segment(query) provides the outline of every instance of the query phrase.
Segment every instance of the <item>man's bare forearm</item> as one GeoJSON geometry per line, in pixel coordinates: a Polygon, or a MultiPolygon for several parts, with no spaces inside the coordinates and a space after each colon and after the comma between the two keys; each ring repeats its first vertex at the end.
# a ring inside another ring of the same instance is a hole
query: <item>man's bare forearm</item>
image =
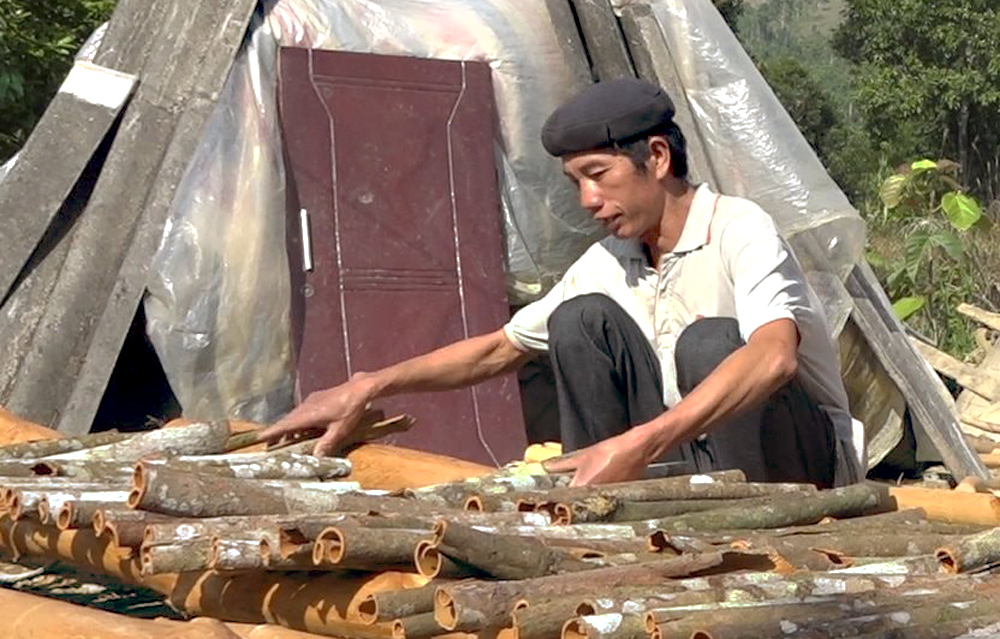
{"type": "Polygon", "coordinates": [[[502,329],[491,333],[466,339],[374,372],[356,374],[352,380],[366,385],[370,399],[410,392],[441,391],[465,387],[516,369],[533,356],[516,348],[502,329]]]}

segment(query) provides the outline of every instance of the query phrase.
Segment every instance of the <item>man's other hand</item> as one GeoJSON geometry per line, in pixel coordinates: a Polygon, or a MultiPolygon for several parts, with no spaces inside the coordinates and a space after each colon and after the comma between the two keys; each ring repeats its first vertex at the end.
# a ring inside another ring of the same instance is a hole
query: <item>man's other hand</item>
{"type": "Polygon", "coordinates": [[[571,485],[575,486],[636,480],[641,478],[644,470],[651,460],[647,458],[648,446],[645,435],[640,429],[634,429],[556,459],[546,461],[542,464],[548,472],[563,472],[576,471],[571,485]]]}
{"type": "Polygon", "coordinates": [[[313,450],[313,454],[318,456],[335,454],[339,449],[341,442],[359,425],[371,396],[371,387],[364,373],[354,374],[350,380],[339,386],[311,393],[301,404],[275,423],[261,432],[261,440],[274,444],[289,436],[299,436],[313,432],[322,433],[313,450]]]}

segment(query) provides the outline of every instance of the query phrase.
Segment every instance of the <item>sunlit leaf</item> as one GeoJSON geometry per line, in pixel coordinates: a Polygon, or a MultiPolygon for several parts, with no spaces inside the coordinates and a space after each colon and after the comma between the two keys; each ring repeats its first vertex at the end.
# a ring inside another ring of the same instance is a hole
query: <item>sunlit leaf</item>
{"type": "Polygon", "coordinates": [[[935,169],[938,167],[937,163],[931,160],[927,159],[917,161],[913,162],[910,167],[912,172],[917,173],[935,169]]]}
{"type": "Polygon", "coordinates": [[[901,298],[895,301],[892,305],[893,311],[900,320],[904,320],[924,307],[926,301],[923,296],[911,296],[901,298]]]}
{"type": "Polygon", "coordinates": [[[879,195],[883,203],[888,209],[892,209],[899,205],[902,199],[902,192],[909,180],[909,176],[898,174],[887,177],[880,189],[879,195]]]}
{"type": "Polygon", "coordinates": [[[951,224],[960,231],[966,231],[982,218],[982,211],[977,201],[963,193],[952,191],[942,197],[941,206],[951,224]]]}

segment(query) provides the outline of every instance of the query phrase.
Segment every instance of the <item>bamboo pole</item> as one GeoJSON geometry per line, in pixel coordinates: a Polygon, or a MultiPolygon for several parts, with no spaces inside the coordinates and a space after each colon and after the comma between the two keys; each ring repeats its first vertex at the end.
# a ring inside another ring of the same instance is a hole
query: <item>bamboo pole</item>
{"type": "Polygon", "coordinates": [[[969,536],[944,544],[934,552],[941,565],[942,571],[950,573],[970,572],[985,569],[1000,563],[1000,526],[978,534],[969,536]]]}

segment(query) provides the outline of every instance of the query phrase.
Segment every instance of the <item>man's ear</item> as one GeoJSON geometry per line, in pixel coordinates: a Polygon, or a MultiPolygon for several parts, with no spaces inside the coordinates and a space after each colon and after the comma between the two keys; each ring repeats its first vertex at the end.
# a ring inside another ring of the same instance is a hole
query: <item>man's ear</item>
{"type": "Polygon", "coordinates": [[[669,145],[663,136],[651,136],[648,140],[650,152],[650,156],[648,160],[648,166],[656,179],[661,180],[665,178],[671,174],[671,168],[672,158],[669,145]]]}

